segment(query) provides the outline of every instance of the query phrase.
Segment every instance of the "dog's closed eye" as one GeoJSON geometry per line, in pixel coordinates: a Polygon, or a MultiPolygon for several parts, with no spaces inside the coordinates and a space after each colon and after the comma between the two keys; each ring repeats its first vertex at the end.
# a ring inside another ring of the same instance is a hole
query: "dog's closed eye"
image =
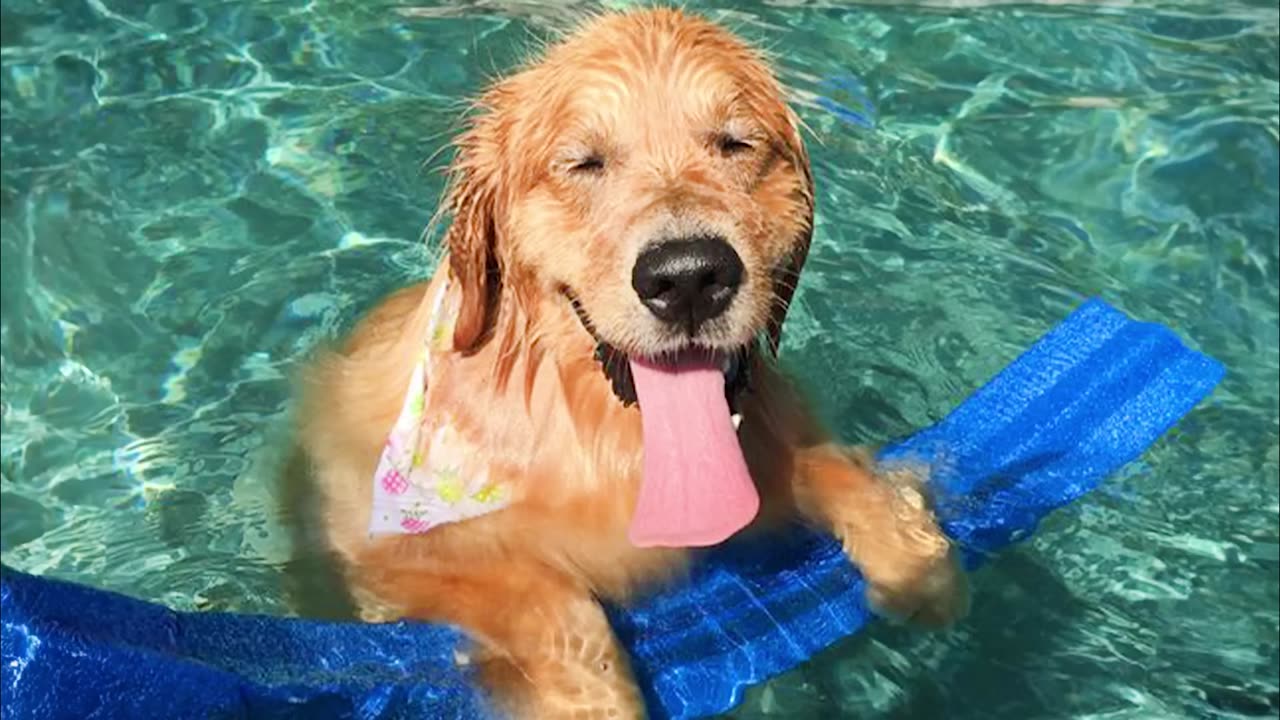
{"type": "Polygon", "coordinates": [[[747,140],[728,133],[721,133],[716,137],[715,142],[716,149],[724,156],[727,157],[744,153],[754,149],[754,145],[747,140]]]}
{"type": "Polygon", "coordinates": [[[572,161],[568,164],[568,171],[573,174],[580,174],[584,175],[601,173],[605,168],[605,161],[603,156],[599,154],[593,153],[572,161]]]}

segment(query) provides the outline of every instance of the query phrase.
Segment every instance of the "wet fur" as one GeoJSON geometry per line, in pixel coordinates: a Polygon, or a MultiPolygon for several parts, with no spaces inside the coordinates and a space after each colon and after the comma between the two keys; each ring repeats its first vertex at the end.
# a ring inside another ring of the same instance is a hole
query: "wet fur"
{"type": "MultiPolygon", "coordinates": [[[[796,120],[764,62],[745,44],[708,22],[677,11],[651,10],[596,18],[539,61],[499,82],[481,98],[468,130],[460,136],[448,201],[447,272],[464,293],[452,352],[432,371],[440,401],[429,412],[448,412],[459,431],[487,451],[495,472],[516,481],[519,500],[504,510],[414,536],[367,536],[374,468],[425,339],[426,283],[391,295],[365,318],[340,347],[319,357],[309,366],[298,414],[303,479],[316,506],[305,511],[318,524],[365,619],[408,617],[459,624],[478,640],[471,657],[502,706],[522,717],[635,717],[644,711],[628,670],[595,597],[621,601],[682,571],[687,555],[682,550],[634,548],[625,539],[641,472],[640,412],[617,401],[593,356],[594,342],[568,304],[565,291],[578,295],[595,330],[627,353],[661,353],[674,341],[640,312],[626,278],[636,253],[655,236],[711,228],[731,239],[751,278],[726,320],[707,330],[709,343],[739,343],[763,332],[775,344],[811,233],[814,190],[796,120]],[[719,154],[707,145],[723,125],[751,135],[752,155],[719,154]],[[567,168],[590,152],[606,153],[606,172],[594,177],[567,168]]],[[[872,583],[872,599],[887,611],[934,625],[946,624],[965,610],[964,584],[913,478],[876,478],[857,451],[834,445],[775,367],[766,351],[755,354],[752,390],[742,398],[742,445],[765,507],[756,526],[799,516],[835,533],[872,583]]]]}

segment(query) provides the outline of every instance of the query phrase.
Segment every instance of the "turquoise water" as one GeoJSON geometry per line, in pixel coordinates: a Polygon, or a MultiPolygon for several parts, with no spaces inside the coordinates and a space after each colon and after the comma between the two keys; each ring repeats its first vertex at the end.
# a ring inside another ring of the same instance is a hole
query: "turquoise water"
{"type": "MultiPolygon", "coordinates": [[[[1230,369],[1218,394],[1125,475],[1049,521],[1038,536],[977,574],[974,616],[947,637],[878,626],[752,693],[737,717],[985,718],[1277,718],[1280,665],[1280,379],[1279,18],[1274,2],[913,3],[693,3],[770,48],[808,126],[820,193],[816,243],[788,333],[786,355],[804,377],[826,378],[823,407],[845,438],[880,442],[934,421],[1087,296],[1100,295],[1134,315],[1168,324],[1230,369]]],[[[381,294],[429,270],[420,239],[442,182],[427,160],[448,140],[465,97],[576,12],[531,2],[150,2],[5,0],[0,12],[2,175],[2,539],[5,564],[189,608],[289,613],[289,542],[276,516],[273,483],[293,361],[318,340],[346,326],[381,294]]]]}

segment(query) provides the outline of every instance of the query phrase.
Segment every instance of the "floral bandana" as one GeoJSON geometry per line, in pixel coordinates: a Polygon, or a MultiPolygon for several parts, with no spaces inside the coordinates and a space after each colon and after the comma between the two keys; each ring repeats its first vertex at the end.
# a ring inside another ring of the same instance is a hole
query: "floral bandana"
{"type": "Polygon", "coordinates": [[[442,272],[433,283],[432,311],[427,330],[426,346],[412,376],[403,406],[384,447],[374,477],[369,534],[422,533],[443,524],[461,521],[501,509],[510,502],[508,488],[490,479],[489,470],[474,446],[457,433],[445,417],[425,417],[431,393],[430,371],[433,355],[451,351],[457,295],[451,292],[447,274],[442,272]]]}

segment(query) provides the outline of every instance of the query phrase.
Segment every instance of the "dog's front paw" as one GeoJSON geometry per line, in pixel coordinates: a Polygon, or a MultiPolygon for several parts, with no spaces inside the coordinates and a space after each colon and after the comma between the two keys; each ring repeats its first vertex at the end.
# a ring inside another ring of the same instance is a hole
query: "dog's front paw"
{"type": "Polygon", "coordinates": [[[867,582],[867,599],[877,612],[889,618],[931,628],[943,628],[953,624],[967,614],[969,607],[969,590],[966,576],[957,561],[950,542],[939,528],[923,494],[923,479],[919,470],[900,469],[881,471],[880,478],[887,496],[882,510],[887,509],[886,517],[875,534],[861,533],[861,547],[848,547],[851,557],[860,567],[867,582]]]}
{"type": "Polygon", "coordinates": [[[902,621],[928,628],[939,629],[949,627],[967,614],[969,607],[969,592],[967,578],[950,552],[932,562],[922,562],[907,572],[895,572],[889,580],[880,581],[867,574],[867,600],[878,613],[892,620],[902,621]]]}

